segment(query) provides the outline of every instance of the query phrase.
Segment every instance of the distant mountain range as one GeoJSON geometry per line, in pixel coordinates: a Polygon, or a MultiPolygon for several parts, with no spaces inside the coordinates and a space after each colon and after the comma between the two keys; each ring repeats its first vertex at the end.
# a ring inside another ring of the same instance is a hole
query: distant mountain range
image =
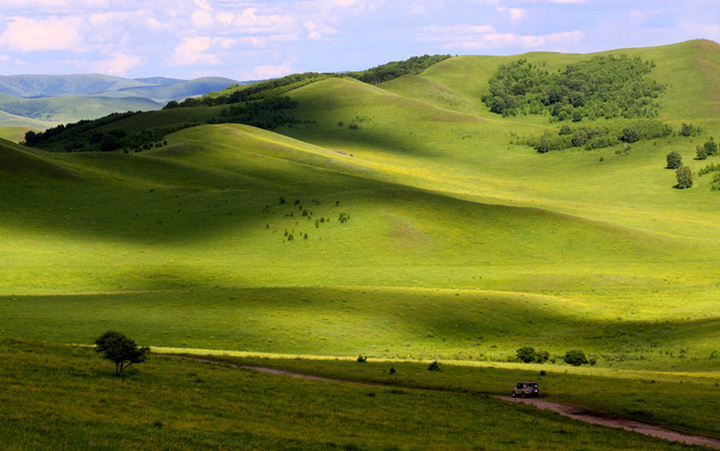
{"type": "Polygon", "coordinates": [[[38,128],[45,128],[63,123],[74,122],[84,119],[94,119],[119,111],[148,111],[161,109],[166,103],[173,100],[179,101],[189,97],[198,96],[223,89],[234,84],[244,84],[235,80],[218,77],[207,77],[190,80],[184,80],[161,77],[130,79],[97,74],[87,75],[20,75],[0,76],[0,126],[14,126],[38,128]]]}

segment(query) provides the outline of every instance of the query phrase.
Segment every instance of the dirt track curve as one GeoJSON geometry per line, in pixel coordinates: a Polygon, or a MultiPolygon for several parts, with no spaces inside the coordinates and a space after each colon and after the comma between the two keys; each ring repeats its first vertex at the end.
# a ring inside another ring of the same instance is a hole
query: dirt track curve
{"type": "Polygon", "coordinates": [[[699,436],[695,436],[687,435],[659,427],[635,421],[610,416],[591,412],[571,406],[556,403],[535,398],[515,398],[507,396],[499,396],[498,398],[508,401],[516,402],[534,406],[543,410],[549,410],[568,417],[594,424],[610,427],[623,429],[671,441],[703,446],[720,449],[720,440],[699,436]]]}
{"type": "MultiPolygon", "coordinates": [[[[686,435],[656,426],[588,411],[572,406],[556,403],[535,398],[515,398],[507,396],[497,396],[498,399],[530,405],[543,410],[549,410],[564,416],[588,423],[627,430],[671,441],[720,449],[720,440],[699,436],[686,435]]],[[[233,368],[251,370],[276,375],[298,378],[348,384],[383,386],[378,384],[369,384],[321,377],[261,367],[245,366],[224,362],[186,356],[157,354],[162,356],[190,360],[208,364],[225,366],[233,368]]]]}

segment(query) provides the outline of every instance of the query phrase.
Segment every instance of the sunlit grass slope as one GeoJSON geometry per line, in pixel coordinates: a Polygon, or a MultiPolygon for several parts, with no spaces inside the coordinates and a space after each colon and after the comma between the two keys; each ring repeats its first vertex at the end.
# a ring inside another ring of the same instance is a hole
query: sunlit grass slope
{"type": "MultiPolygon", "coordinates": [[[[712,368],[712,344],[693,334],[697,327],[715,331],[718,322],[711,309],[717,271],[713,261],[697,257],[708,248],[665,234],[650,233],[533,208],[486,204],[396,183],[393,172],[355,156],[245,126],[227,125],[188,129],[171,136],[167,147],[139,154],[53,154],[54,168],[74,171],[75,180],[38,177],[33,185],[5,184],[2,254],[2,307],[8,318],[0,334],[63,342],[87,343],[105,328],[117,327],[153,345],[284,353],[429,358],[508,359],[516,348],[532,341],[559,355],[568,347],[581,345],[606,361],[632,367],[642,355],[642,365],[661,366],[683,363],[657,350],[678,353],[692,344],[697,369],[712,368]],[[636,294],[662,290],[665,294],[638,301],[636,294]],[[674,303],[673,296],[693,296],[692,305],[674,303]],[[626,341],[628,330],[636,337],[630,346],[626,341]],[[654,338],[659,331],[668,337],[661,342],[654,338]]],[[[15,145],[7,155],[26,155],[15,145]]]]}
{"type": "MultiPolygon", "coordinates": [[[[719,221],[713,201],[716,196],[709,188],[712,177],[697,178],[695,189],[685,191],[673,190],[675,172],[664,169],[666,155],[672,151],[680,151],[686,165],[696,172],[715,160],[694,161],[695,148],[718,131],[714,115],[701,112],[718,107],[714,97],[720,81],[711,69],[720,55],[716,44],[705,41],[692,41],[674,46],[649,49],[630,49],[611,52],[655,60],[657,65],[652,75],[668,87],[660,100],[662,104],[661,119],[670,122],[678,132],[681,122],[692,122],[705,128],[702,136],[688,138],[673,136],[662,140],[637,142],[626,155],[622,145],[594,151],[567,151],[540,155],[528,146],[517,144],[517,137],[537,135],[560,126],[549,123],[547,116],[521,116],[506,118],[490,113],[479,100],[489,77],[500,64],[519,57],[457,57],[438,63],[419,76],[403,77],[382,85],[383,91],[344,80],[328,80],[305,87],[292,94],[300,102],[303,115],[317,121],[320,127],[293,127],[280,132],[320,145],[338,147],[351,152],[365,164],[388,173],[401,183],[492,203],[532,206],[643,229],[716,239],[720,237],[715,226],[719,221]],[[682,76],[674,71],[680,67],[687,68],[682,76]],[[458,114],[458,110],[477,114],[458,114]]],[[[548,71],[593,56],[538,53],[521,56],[536,63],[547,62],[548,71]]],[[[597,125],[610,123],[602,119],[597,125]]]]}
{"type": "MultiPolygon", "coordinates": [[[[717,372],[713,334],[717,335],[720,217],[708,175],[689,190],[674,189],[675,172],[665,169],[665,154],[677,149],[694,172],[719,159],[692,161],[695,148],[717,130],[710,117],[682,115],[681,99],[695,91],[678,91],[682,78],[670,79],[668,64],[692,68],[692,57],[714,61],[712,45],[701,41],[654,49],[617,51],[656,60],[658,81],[670,84],[662,113],[673,123],[696,119],[706,130],[701,136],[634,143],[628,153],[620,146],[594,151],[568,151],[543,154],[517,142],[517,136],[536,135],[557,127],[544,117],[500,117],[488,113],[478,99],[495,67],[515,57],[459,57],[444,61],[419,76],[401,78],[378,87],[343,78],[326,79],[289,93],[300,104],[293,112],[306,122],[270,132],[239,125],[204,125],[167,135],[168,146],[139,153],[43,153],[5,142],[0,149],[2,161],[0,243],[0,305],[4,316],[0,335],[85,343],[106,328],[119,327],[153,345],[306,354],[507,359],[523,344],[535,344],[557,354],[576,344],[595,354],[601,365],[673,367],[717,372]]],[[[139,115],[105,126],[133,133],[144,129],[218,117],[219,108],[178,108],[139,115]]],[[[535,53],[526,56],[553,69],[588,56],[535,53]]],[[[688,83],[705,79],[706,94],[713,89],[712,71],[687,69],[688,83]]]]}
{"type": "Polygon", "coordinates": [[[3,139],[8,140],[12,142],[17,143],[24,141],[25,133],[30,129],[26,127],[14,126],[2,126],[0,123],[0,138],[3,139]]]}

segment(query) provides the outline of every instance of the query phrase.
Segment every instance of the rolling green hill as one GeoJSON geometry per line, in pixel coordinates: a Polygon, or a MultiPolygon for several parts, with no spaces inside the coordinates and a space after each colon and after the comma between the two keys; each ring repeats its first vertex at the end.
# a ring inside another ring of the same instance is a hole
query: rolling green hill
{"type": "Polygon", "coordinates": [[[149,111],[158,110],[166,103],[221,90],[238,82],[229,79],[218,77],[206,77],[188,81],[159,77],[133,80],[94,74],[92,75],[24,75],[0,76],[0,127],[12,127],[16,126],[40,129],[44,129],[58,125],[100,118],[116,112],[127,111],[149,111]]]}
{"type": "Polygon", "coordinates": [[[149,99],[159,103],[164,104],[172,100],[181,100],[190,97],[203,95],[208,93],[222,90],[231,85],[237,84],[237,82],[226,78],[218,77],[204,77],[189,81],[178,81],[174,83],[151,86],[132,87],[103,92],[95,95],[102,97],[106,96],[111,97],[135,97],[149,99]]]}
{"type": "MultiPolygon", "coordinates": [[[[515,350],[527,344],[548,352],[552,361],[527,368],[559,373],[568,369],[561,358],[569,349],[583,349],[597,364],[587,372],[621,380],[691,375],[718,384],[720,210],[712,174],[697,175],[707,164],[720,164],[720,156],[695,161],[696,147],[720,134],[717,120],[720,46],[707,41],[692,41],[671,46],[603,52],[654,61],[650,76],[667,87],[659,97],[658,121],[671,127],[670,135],[591,150],[576,148],[539,153],[525,141],[557,132],[572,121],[554,122],[549,114],[506,116],[491,113],[481,99],[498,67],[520,58],[554,71],[595,56],[538,53],[509,57],[466,56],[447,59],[424,71],[373,86],[347,77],[325,77],[283,93],[292,100],[282,112],[292,117],[272,130],[222,122],[230,109],[264,104],[259,99],[243,104],[170,109],[115,117],[68,127],[32,149],[3,141],[0,145],[0,237],[0,336],[63,343],[88,343],[107,329],[120,329],[144,344],[196,352],[238,352],[353,358],[361,353],[371,359],[444,360],[517,368],[515,350]],[[145,133],[157,142],[141,151],[61,152],[73,140],[139,136],[145,133]],[[696,176],[691,189],[677,189],[675,170],[666,169],[666,154],[677,150],[696,176]],[[683,137],[681,124],[688,123],[701,132],[683,137]]],[[[661,409],[686,410],[683,394],[667,401],[671,407],[636,401],[631,401],[654,422],[716,435],[715,426],[689,425],[661,409]]],[[[634,124],[623,118],[583,120],[582,125],[624,129],[634,124]]],[[[594,392],[595,406],[615,406],[632,393],[614,394],[605,402],[594,392]]]]}
{"type": "Polygon", "coordinates": [[[29,99],[0,95],[0,111],[23,119],[25,124],[42,123],[56,124],[61,123],[75,122],[79,119],[94,119],[106,116],[117,111],[134,111],[143,110],[148,111],[160,109],[162,104],[142,97],[125,97],[119,98],[92,96],[76,96],[50,97],[38,99],[29,99]]]}
{"type": "Polygon", "coordinates": [[[0,76],[0,93],[12,96],[25,98],[70,95],[84,95],[134,87],[147,86],[147,82],[97,74],[53,75],[31,75],[14,75],[0,76]]]}

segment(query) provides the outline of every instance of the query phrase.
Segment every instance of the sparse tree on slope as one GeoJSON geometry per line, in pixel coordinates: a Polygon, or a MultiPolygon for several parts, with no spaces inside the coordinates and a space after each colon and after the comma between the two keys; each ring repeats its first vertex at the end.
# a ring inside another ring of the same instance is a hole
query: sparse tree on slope
{"type": "Polygon", "coordinates": [[[682,166],[682,158],[678,151],[672,151],[666,156],[667,162],[667,168],[670,169],[677,169],[682,166]]]}
{"type": "Polygon", "coordinates": [[[693,186],[693,178],[691,169],[687,166],[683,166],[678,168],[676,172],[677,180],[677,188],[682,189],[689,188],[693,186]]]}

